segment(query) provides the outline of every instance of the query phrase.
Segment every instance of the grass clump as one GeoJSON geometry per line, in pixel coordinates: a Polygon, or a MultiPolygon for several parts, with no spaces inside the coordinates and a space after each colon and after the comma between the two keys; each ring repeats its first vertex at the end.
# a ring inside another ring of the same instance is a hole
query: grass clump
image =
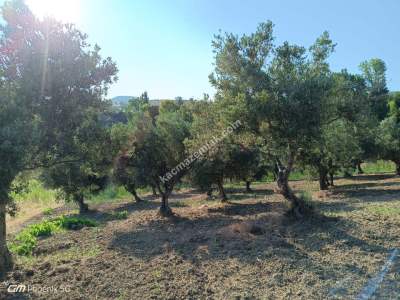
{"type": "Polygon", "coordinates": [[[24,256],[28,256],[31,255],[36,246],[39,237],[47,237],[53,234],[62,230],[74,230],[79,229],[85,227],[92,227],[97,226],[97,223],[92,220],[85,218],[71,217],[65,216],[61,216],[50,220],[46,220],[39,223],[35,224],[29,226],[23,230],[16,236],[14,241],[10,245],[10,249],[13,253],[24,256]]]}
{"type": "Polygon", "coordinates": [[[366,174],[385,173],[394,173],[395,171],[395,165],[393,162],[389,161],[381,160],[379,160],[375,162],[367,162],[362,164],[362,168],[363,170],[366,174]]]}
{"type": "Polygon", "coordinates": [[[375,205],[367,207],[367,210],[368,212],[384,216],[391,216],[400,215],[400,207],[386,206],[380,206],[375,205]]]}
{"type": "Polygon", "coordinates": [[[127,192],[125,188],[121,186],[111,185],[109,185],[102,191],[96,194],[97,195],[92,195],[89,199],[90,202],[95,203],[116,202],[120,201],[121,200],[126,199],[131,197],[131,193],[127,192]]]}
{"type": "MultiPolygon", "coordinates": [[[[46,204],[50,205],[56,201],[57,191],[44,187],[42,183],[38,179],[34,178],[27,181],[25,189],[21,192],[17,193],[13,192],[12,196],[17,202],[25,202],[27,201],[39,203],[46,204]]],[[[19,180],[20,181],[23,179],[19,180]]]]}
{"type": "Polygon", "coordinates": [[[43,210],[43,215],[48,216],[52,215],[54,213],[54,209],[52,208],[47,208],[43,210]]]}
{"type": "Polygon", "coordinates": [[[111,218],[115,220],[120,220],[127,219],[128,217],[128,212],[127,210],[123,210],[125,211],[113,212],[111,214],[111,218]]]}

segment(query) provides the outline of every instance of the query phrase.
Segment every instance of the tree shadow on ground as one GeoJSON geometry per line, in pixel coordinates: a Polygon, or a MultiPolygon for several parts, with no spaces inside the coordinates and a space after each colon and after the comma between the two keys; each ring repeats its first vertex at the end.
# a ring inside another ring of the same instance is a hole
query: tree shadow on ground
{"type": "Polygon", "coordinates": [[[273,191],[270,189],[253,187],[250,192],[247,192],[245,188],[244,188],[228,187],[230,188],[226,188],[225,191],[230,194],[242,194],[250,196],[251,195],[269,195],[273,194],[273,191]]]}
{"type": "Polygon", "coordinates": [[[212,214],[214,213],[231,216],[237,215],[240,216],[244,216],[260,214],[260,213],[272,210],[275,203],[270,203],[260,202],[253,204],[233,203],[229,201],[228,200],[228,205],[225,205],[221,207],[212,208],[208,208],[208,213],[212,214]]]}
{"type": "Polygon", "coordinates": [[[144,200],[140,202],[129,202],[121,204],[114,208],[110,208],[90,209],[87,213],[74,214],[66,215],[71,216],[77,217],[76,216],[86,217],[94,220],[102,224],[104,224],[110,221],[118,220],[119,218],[117,214],[121,212],[126,212],[130,214],[134,212],[141,211],[154,210],[160,206],[158,202],[144,200]]]}
{"type": "Polygon", "coordinates": [[[372,180],[374,181],[381,180],[385,180],[393,178],[397,177],[396,176],[396,175],[392,173],[382,173],[380,174],[370,174],[356,175],[349,178],[346,178],[342,177],[342,179],[346,179],[362,181],[368,181],[372,180]]]}
{"type": "Polygon", "coordinates": [[[319,201],[314,201],[314,204],[318,210],[322,211],[326,211],[335,213],[342,212],[349,212],[353,211],[358,210],[358,208],[353,206],[353,202],[347,202],[323,200],[319,201]]]}
{"type": "Polygon", "coordinates": [[[352,189],[354,190],[346,189],[341,189],[339,188],[334,190],[334,194],[338,194],[342,195],[347,198],[351,201],[355,200],[365,202],[371,203],[376,202],[381,202],[397,200],[400,198],[400,190],[375,189],[352,189]]]}
{"type": "Polygon", "coordinates": [[[338,186],[338,189],[361,189],[379,187],[385,187],[398,186],[400,189],[400,183],[398,182],[364,182],[366,183],[362,183],[344,184],[340,184],[342,185],[338,186]]]}
{"type": "MultiPolygon", "coordinates": [[[[342,241],[342,247],[348,250],[356,248],[366,252],[388,252],[385,248],[377,244],[372,244],[349,233],[347,228],[357,226],[347,220],[337,217],[329,217],[315,213],[303,220],[296,220],[284,214],[283,206],[277,209],[271,203],[263,204],[236,204],[220,209],[209,209],[207,213],[193,218],[175,216],[174,218],[154,220],[122,232],[116,232],[110,246],[120,252],[147,261],[159,256],[167,256],[171,253],[193,263],[220,261],[234,258],[241,262],[248,264],[256,264],[261,259],[277,259],[283,262],[294,263],[300,259],[305,259],[310,266],[310,271],[318,273],[323,269],[327,272],[340,272],[327,265],[317,261],[308,254],[320,251],[327,247],[336,247],[337,241],[342,241]],[[256,234],[252,234],[245,228],[251,228],[250,224],[255,224],[262,229],[256,234]],[[256,210],[268,211],[268,214],[252,215],[256,210]],[[242,220],[246,210],[250,216],[250,219],[242,220]]],[[[274,203],[277,207],[282,204],[274,203]]]]}

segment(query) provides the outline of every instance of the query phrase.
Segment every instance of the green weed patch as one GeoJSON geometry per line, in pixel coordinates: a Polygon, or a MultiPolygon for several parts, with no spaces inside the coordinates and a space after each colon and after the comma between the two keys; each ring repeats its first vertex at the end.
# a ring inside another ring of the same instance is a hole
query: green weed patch
{"type": "Polygon", "coordinates": [[[10,250],[15,254],[26,256],[31,255],[36,246],[39,237],[47,237],[53,234],[62,230],[76,230],[85,227],[94,227],[98,225],[95,221],[85,218],[75,217],[61,216],[52,219],[43,221],[39,223],[35,224],[29,226],[23,230],[16,236],[14,241],[10,245],[10,250]]]}

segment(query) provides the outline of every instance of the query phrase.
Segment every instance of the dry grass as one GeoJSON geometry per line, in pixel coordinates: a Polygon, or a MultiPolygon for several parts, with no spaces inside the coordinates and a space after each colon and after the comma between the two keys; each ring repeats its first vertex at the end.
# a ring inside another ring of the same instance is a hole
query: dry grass
{"type": "MultiPolygon", "coordinates": [[[[68,283],[72,289],[69,293],[33,294],[33,298],[48,299],[325,299],[329,298],[352,299],[381,267],[391,249],[399,247],[400,233],[400,179],[387,175],[356,177],[350,180],[337,180],[335,189],[326,193],[318,193],[316,183],[297,181],[293,183],[296,190],[306,190],[313,195],[316,211],[314,215],[303,220],[295,220],[285,214],[287,207],[280,197],[272,193],[273,185],[257,185],[253,194],[245,194],[239,189],[230,189],[231,201],[224,205],[192,191],[186,191],[174,196],[171,202],[176,218],[164,219],[158,216],[158,199],[140,203],[122,203],[102,204],[91,216],[104,224],[99,228],[68,232],[40,241],[41,253],[27,260],[19,259],[17,271],[10,275],[10,280],[38,285],[57,286],[68,283]],[[126,210],[129,214],[127,220],[117,220],[110,218],[113,212],[126,210]]],[[[387,299],[396,298],[399,292],[398,262],[383,284],[377,295],[387,299]]]]}

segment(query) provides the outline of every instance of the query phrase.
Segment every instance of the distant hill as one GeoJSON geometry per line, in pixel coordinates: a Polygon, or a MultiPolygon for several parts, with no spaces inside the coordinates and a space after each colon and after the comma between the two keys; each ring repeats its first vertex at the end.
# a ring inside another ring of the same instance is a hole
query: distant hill
{"type": "MultiPolygon", "coordinates": [[[[118,106],[123,107],[127,105],[130,99],[135,98],[137,98],[134,96],[117,96],[111,99],[114,104],[114,105],[118,106]]],[[[150,106],[160,106],[161,101],[165,100],[169,100],[167,99],[161,99],[163,100],[157,99],[153,99],[149,101],[150,106]]]]}
{"type": "Polygon", "coordinates": [[[129,100],[135,96],[117,96],[111,99],[115,105],[120,106],[125,106],[127,105],[129,100]]]}

